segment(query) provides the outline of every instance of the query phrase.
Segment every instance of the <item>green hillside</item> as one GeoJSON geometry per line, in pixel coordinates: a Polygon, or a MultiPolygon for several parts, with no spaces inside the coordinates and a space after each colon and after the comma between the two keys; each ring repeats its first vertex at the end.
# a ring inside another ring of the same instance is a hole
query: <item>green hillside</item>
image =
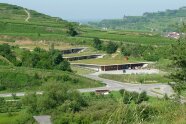
{"type": "Polygon", "coordinates": [[[11,42],[18,40],[28,39],[28,38],[35,41],[39,41],[43,40],[48,41],[56,41],[65,42],[73,44],[91,45],[94,38],[97,37],[106,41],[118,41],[122,42],[150,44],[152,43],[155,44],[167,44],[174,43],[174,40],[164,38],[159,34],[155,33],[141,32],[122,31],[112,30],[104,31],[85,26],[83,25],[79,26],[78,23],[74,23],[65,21],[59,18],[53,17],[43,14],[39,13],[35,11],[26,9],[18,6],[0,3],[0,11],[1,11],[0,15],[1,21],[0,19],[0,40],[11,42]],[[79,34],[75,36],[71,36],[69,32],[70,29],[72,29],[77,32],[79,34]],[[8,37],[4,38],[3,35],[8,36],[8,37]],[[28,12],[30,16],[28,20],[28,12]],[[3,38],[1,38],[2,35],[3,38]]]}
{"type": "Polygon", "coordinates": [[[42,35],[44,36],[42,37],[56,37],[54,36],[49,36],[52,35],[61,35],[62,38],[61,39],[65,37],[63,36],[69,35],[68,30],[71,28],[76,29],[74,28],[78,28],[78,24],[76,23],[71,23],[61,19],[62,18],[53,17],[43,14],[37,12],[32,10],[25,9],[25,8],[14,5],[12,5],[0,3],[0,33],[1,35],[6,34],[10,36],[18,36],[35,38],[36,39],[42,35]]]}
{"type": "Polygon", "coordinates": [[[107,19],[103,20],[100,22],[96,23],[90,22],[89,24],[97,27],[104,28],[119,29],[130,30],[134,30],[153,31],[175,31],[179,30],[176,28],[179,27],[182,23],[182,22],[186,21],[186,7],[183,7],[177,10],[167,10],[163,12],[148,13],[148,12],[145,13],[141,16],[124,16],[123,19],[107,19]]]}
{"type": "MultiPolygon", "coordinates": [[[[14,5],[5,4],[1,3],[0,6],[0,12],[1,10],[0,16],[1,20],[0,21],[1,26],[1,32],[5,32],[7,31],[5,27],[11,27],[9,28],[14,29],[14,26],[21,26],[26,25],[31,28],[22,27],[22,32],[23,31],[29,30],[31,33],[34,30],[38,29],[38,31],[47,32],[51,32],[49,33],[56,32],[61,32],[63,31],[59,29],[62,28],[66,28],[69,24],[73,24],[56,17],[53,17],[39,13],[35,11],[26,9],[25,8],[14,5]],[[29,14],[29,18],[26,22],[26,20],[28,17],[28,12],[29,14]],[[30,29],[34,28],[31,31],[30,29]],[[4,26],[4,28],[2,28],[3,26],[4,26]],[[46,26],[48,27],[45,27],[46,26]]],[[[12,30],[10,31],[14,32],[16,31],[21,32],[21,30],[16,30],[12,30]]],[[[24,33],[26,33],[25,31],[24,33]]]]}

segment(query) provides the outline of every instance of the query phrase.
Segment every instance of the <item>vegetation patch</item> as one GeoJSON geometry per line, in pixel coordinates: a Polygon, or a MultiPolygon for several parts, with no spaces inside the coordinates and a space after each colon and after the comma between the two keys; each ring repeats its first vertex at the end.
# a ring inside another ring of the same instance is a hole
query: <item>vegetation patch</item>
{"type": "Polygon", "coordinates": [[[102,74],[101,76],[100,74],[100,77],[112,80],[114,80],[126,83],[126,82],[129,83],[140,83],[145,84],[160,83],[168,83],[172,81],[167,77],[165,76],[167,75],[155,74],[131,74],[132,75],[128,74],[118,75],[102,74]]]}

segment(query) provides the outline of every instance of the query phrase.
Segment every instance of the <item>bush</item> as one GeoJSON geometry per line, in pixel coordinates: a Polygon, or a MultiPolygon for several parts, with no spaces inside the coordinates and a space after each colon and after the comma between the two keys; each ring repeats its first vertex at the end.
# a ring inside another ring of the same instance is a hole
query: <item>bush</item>
{"type": "Polygon", "coordinates": [[[158,112],[155,108],[148,105],[142,105],[144,104],[140,105],[137,107],[137,112],[140,119],[140,121],[145,121],[149,120],[153,117],[158,114],[158,112]]]}
{"type": "Polygon", "coordinates": [[[6,87],[1,84],[0,85],[0,91],[6,90],[6,87]]]}
{"type": "Polygon", "coordinates": [[[147,92],[143,92],[139,94],[140,93],[134,92],[129,92],[124,90],[120,90],[121,95],[123,95],[123,103],[125,104],[129,104],[133,101],[135,104],[139,104],[143,102],[144,101],[148,101],[149,98],[148,97],[146,93],[147,92]]]}
{"type": "Polygon", "coordinates": [[[98,38],[94,38],[93,43],[93,47],[97,49],[97,50],[101,50],[102,48],[103,42],[98,38]]]}
{"type": "Polygon", "coordinates": [[[107,43],[104,49],[105,49],[105,50],[108,54],[112,54],[115,53],[118,48],[118,46],[115,42],[111,42],[111,41],[107,43]]]}

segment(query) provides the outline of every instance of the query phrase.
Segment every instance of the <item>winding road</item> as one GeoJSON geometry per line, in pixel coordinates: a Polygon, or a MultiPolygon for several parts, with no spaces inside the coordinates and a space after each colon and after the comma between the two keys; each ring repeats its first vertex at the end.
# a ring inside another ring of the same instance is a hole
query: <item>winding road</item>
{"type": "Polygon", "coordinates": [[[31,16],[28,10],[24,9],[25,13],[26,11],[27,17],[25,20],[25,22],[29,22],[29,20],[31,17],[31,16]]]}
{"type": "MultiPolygon", "coordinates": [[[[128,91],[134,91],[139,93],[143,91],[146,91],[149,96],[159,97],[162,98],[166,93],[169,97],[170,96],[174,95],[174,92],[172,88],[167,84],[136,84],[126,83],[110,80],[101,78],[96,74],[91,74],[87,75],[83,75],[84,77],[98,81],[99,81],[105,84],[107,86],[103,87],[91,88],[82,89],[78,89],[79,91],[83,93],[84,92],[93,92],[97,90],[103,90],[118,91],[122,89],[124,89],[128,91]]],[[[4,94],[0,94],[0,97],[12,97],[12,93],[6,93],[4,94]]],[[[14,94],[19,97],[23,96],[27,93],[23,92],[18,93],[14,94]]],[[[44,92],[40,91],[35,93],[38,95],[44,94],[42,93],[44,92]]]]}
{"type": "Polygon", "coordinates": [[[80,92],[92,92],[96,90],[103,90],[118,91],[122,89],[124,89],[128,91],[134,91],[139,93],[143,91],[146,91],[149,96],[160,97],[164,97],[165,93],[166,94],[169,96],[170,96],[174,95],[174,91],[173,91],[172,87],[167,84],[137,84],[125,83],[111,80],[107,79],[100,78],[98,75],[94,74],[89,74],[91,75],[84,75],[84,77],[98,81],[102,82],[103,83],[107,85],[104,87],[95,88],[85,89],[79,89],[80,92]]]}

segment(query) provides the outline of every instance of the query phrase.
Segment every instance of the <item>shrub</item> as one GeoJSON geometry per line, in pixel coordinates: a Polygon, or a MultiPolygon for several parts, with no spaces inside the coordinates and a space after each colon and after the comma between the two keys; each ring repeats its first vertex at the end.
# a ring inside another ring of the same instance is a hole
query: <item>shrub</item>
{"type": "Polygon", "coordinates": [[[146,93],[147,92],[143,92],[139,94],[140,93],[134,92],[129,92],[124,90],[120,90],[120,92],[123,96],[123,103],[125,104],[129,104],[133,101],[135,104],[139,104],[143,102],[144,101],[148,101],[149,98],[148,97],[146,93]]]}
{"type": "Polygon", "coordinates": [[[153,107],[149,105],[145,105],[143,104],[138,106],[137,107],[137,112],[140,119],[140,121],[144,121],[149,120],[153,117],[158,114],[158,111],[153,107]]]}
{"type": "Polygon", "coordinates": [[[97,49],[97,50],[101,50],[102,48],[103,42],[98,38],[94,38],[93,43],[93,47],[97,49]]]}
{"type": "Polygon", "coordinates": [[[118,48],[118,45],[114,42],[110,42],[112,41],[108,42],[108,44],[106,44],[105,48],[104,48],[107,53],[110,54],[115,53],[118,48]]]}

